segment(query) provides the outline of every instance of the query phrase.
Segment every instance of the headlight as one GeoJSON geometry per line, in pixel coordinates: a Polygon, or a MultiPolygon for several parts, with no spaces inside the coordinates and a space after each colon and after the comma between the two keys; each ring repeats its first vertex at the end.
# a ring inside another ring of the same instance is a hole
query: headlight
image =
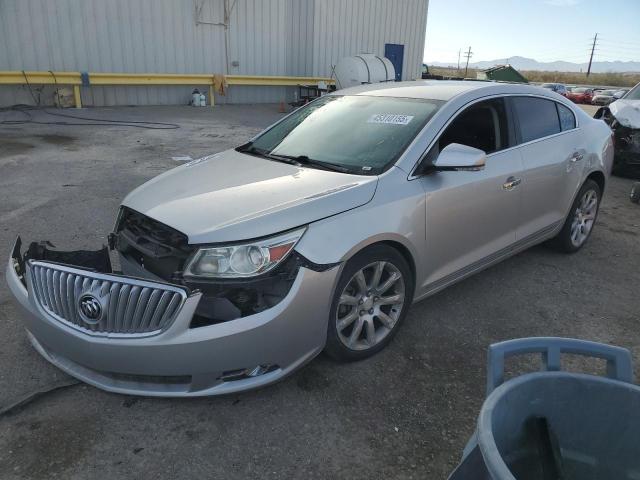
{"type": "Polygon", "coordinates": [[[235,278],[250,277],[262,274],[272,269],[287,257],[303,234],[306,228],[302,228],[287,233],[264,239],[242,244],[200,248],[188,262],[184,272],[185,276],[212,278],[235,278]]]}

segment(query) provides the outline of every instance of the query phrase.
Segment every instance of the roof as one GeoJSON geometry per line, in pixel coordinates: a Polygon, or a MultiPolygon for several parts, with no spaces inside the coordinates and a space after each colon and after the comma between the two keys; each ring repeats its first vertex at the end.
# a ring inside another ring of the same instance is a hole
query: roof
{"type": "Polygon", "coordinates": [[[487,69],[483,70],[483,72],[487,73],[491,73],[491,72],[500,70],[508,68],[514,68],[509,65],[510,64],[507,64],[503,65],[496,65],[487,69]]]}
{"type": "Polygon", "coordinates": [[[487,78],[491,79],[504,80],[515,81],[528,82],[528,80],[513,67],[509,64],[505,64],[503,65],[497,65],[482,71],[487,78]],[[500,74],[507,74],[505,76],[500,74]]]}
{"type": "Polygon", "coordinates": [[[520,84],[514,84],[482,81],[442,80],[415,80],[417,81],[393,82],[385,82],[373,84],[364,84],[359,86],[338,90],[332,94],[341,95],[362,95],[407,98],[426,99],[447,101],[460,94],[482,89],[493,90],[489,93],[538,93],[541,88],[520,84]]]}
{"type": "Polygon", "coordinates": [[[414,81],[394,82],[384,82],[372,84],[364,84],[359,86],[338,90],[335,94],[342,95],[361,95],[394,97],[415,98],[442,100],[446,101],[461,93],[487,86],[487,82],[467,81],[463,81],[455,80],[451,81],[443,80],[418,80],[414,81]]]}

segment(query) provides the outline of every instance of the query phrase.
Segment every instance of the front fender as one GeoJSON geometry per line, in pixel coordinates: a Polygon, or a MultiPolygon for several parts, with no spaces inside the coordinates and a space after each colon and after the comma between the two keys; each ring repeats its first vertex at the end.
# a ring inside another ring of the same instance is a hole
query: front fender
{"type": "Polygon", "coordinates": [[[373,199],[370,203],[338,215],[309,224],[308,230],[296,246],[296,250],[305,257],[313,262],[321,264],[344,262],[369,245],[380,242],[396,242],[404,246],[412,256],[418,276],[422,271],[422,252],[424,252],[426,211],[425,204],[425,193],[418,181],[408,181],[405,173],[397,168],[393,168],[380,178],[379,186],[373,199]]]}

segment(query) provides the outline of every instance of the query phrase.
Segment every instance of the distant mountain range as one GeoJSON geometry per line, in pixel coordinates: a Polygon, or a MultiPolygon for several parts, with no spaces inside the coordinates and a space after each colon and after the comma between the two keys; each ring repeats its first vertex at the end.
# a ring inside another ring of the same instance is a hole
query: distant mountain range
{"type": "MultiPolygon", "coordinates": [[[[515,56],[507,59],[503,58],[490,61],[482,61],[470,63],[469,67],[480,69],[486,69],[495,65],[508,63],[518,70],[560,71],[567,72],[586,72],[588,66],[588,62],[582,63],[576,63],[564,61],[544,62],[540,62],[530,58],[515,56]]],[[[595,73],[616,72],[640,72],[640,61],[593,61],[591,71],[595,73]]],[[[451,66],[456,66],[458,62],[433,62],[428,65],[444,67],[451,66]]]]}

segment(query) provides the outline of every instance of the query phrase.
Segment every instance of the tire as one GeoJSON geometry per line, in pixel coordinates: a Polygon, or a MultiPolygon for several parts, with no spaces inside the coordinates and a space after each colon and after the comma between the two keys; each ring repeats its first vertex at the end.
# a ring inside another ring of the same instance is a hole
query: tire
{"type": "Polygon", "coordinates": [[[632,187],[632,189],[630,195],[630,199],[632,203],[640,204],[640,182],[635,182],[632,187]]]}
{"type": "Polygon", "coordinates": [[[342,362],[362,360],[371,356],[383,349],[394,337],[406,315],[413,299],[414,281],[410,267],[404,257],[395,249],[387,245],[380,244],[368,248],[357,254],[347,262],[338,281],[331,306],[325,351],[331,358],[342,362]],[[378,289],[388,287],[380,293],[378,289]],[[375,282],[377,273],[380,279],[375,282]],[[393,300],[395,304],[387,303],[393,300]],[[363,278],[358,275],[361,271],[363,278]]]}
{"type": "Polygon", "coordinates": [[[601,199],[602,193],[597,183],[591,179],[587,179],[580,189],[572,205],[561,231],[550,242],[551,246],[562,252],[569,253],[574,253],[581,249],[587,241],[591,234],[596,221],[601,199]],[[595,205],[591,206],[594,198],[595,198],[595,205]]]}

